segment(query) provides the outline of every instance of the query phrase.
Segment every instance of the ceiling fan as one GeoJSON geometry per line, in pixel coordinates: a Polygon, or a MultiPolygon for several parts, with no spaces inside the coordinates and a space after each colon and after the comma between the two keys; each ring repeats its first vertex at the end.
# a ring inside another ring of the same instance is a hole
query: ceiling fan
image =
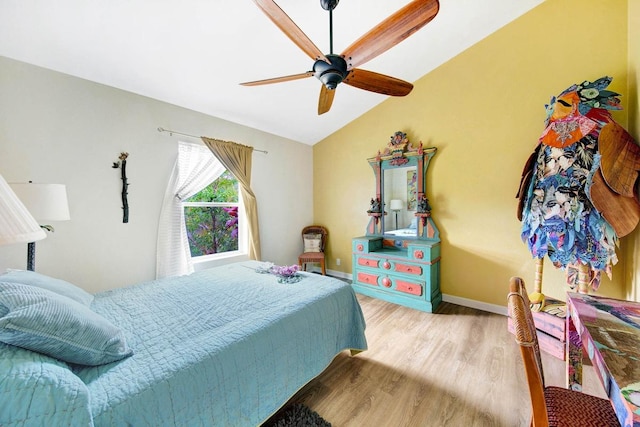
{"type": "Polygon", "coordinates": [[[315,76],[322,82],[318,105],[318,115],[325,114],[331,107],[335,94],[335,89],[340,82],[357,88],[390,96],[404,96],[411,92],[413,84],[396,78],[365,70],[356,67],[374,58],[402,41],[431,21],[439,11],[439,0],[414,0],[384,20],[349,46],[339,55],[333,54],[333,25],[332,12],[340,0],[320,0],[321,7],[329,12],[330,38],[330,53],[325,55],[273,0],[254,0],[260,9],[304,52],[315,61],[312,70],[303,73],[256,81],[240,83],[245,86],[253,86],[283,82],[315,76]]]}

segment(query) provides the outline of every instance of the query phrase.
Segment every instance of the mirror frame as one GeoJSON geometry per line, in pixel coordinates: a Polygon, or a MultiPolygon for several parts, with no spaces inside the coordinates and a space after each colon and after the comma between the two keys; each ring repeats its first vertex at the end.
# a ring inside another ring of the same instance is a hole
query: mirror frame
{"type": "Polygon", "coordinates": [[[390,139],[390,141],[383,151],[379,150],[376,156],[367,159],[374,172],[376,189],[375,198],[371,198],[371,207],[367,212],[370,218],[366,233],[368,235],[384,235],[385,230],[383,217],[387,214],[384,202],[384,170],[415,166],[417,175],[416,190],[416,198],[418,205],[415,216],[419,218],[416,236],[392,236],[396,240],[404,238],[433,239],[439,239],[439,233],[431,218],[431,208],[426,197],[426,172],[431,159],[437,151],[436,147],[423,148],[421,141],[416,147],[410,143],[404,132],[396,132],[390,139]]]}

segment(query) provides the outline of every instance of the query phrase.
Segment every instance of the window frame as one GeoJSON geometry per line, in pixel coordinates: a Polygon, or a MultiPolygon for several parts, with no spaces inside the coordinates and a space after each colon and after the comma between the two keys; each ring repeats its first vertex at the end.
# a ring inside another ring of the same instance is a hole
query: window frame
{"type": "MultiPolygon", "coordinates": [[[[186,207],[237,207],[238,223],[238,250],[196,256],[192,256],[190,250],[189,244],[189,254],[192,264],[197,264],[225,259],[235,257],[248,255],[248,234],[246,213],[240,189],[240,185],[238,182],[238,202],[192,202],[184,201],[180,203],[183,210],[184,219],[183,226],[186,227],[186,207]]],[[[226,170],[222,173],[228,173],[233,175],[230,171],[226,170]]],[[[210,182],[207,186],[211,184],[210,182]]]]}

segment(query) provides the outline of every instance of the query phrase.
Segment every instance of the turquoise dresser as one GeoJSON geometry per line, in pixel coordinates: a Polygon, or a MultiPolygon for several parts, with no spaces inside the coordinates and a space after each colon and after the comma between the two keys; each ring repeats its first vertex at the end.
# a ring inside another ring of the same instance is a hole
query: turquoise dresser
{"type": "Polygon", "coordinates": [[[442,300],[439,283],[440,275],[440,240],[396,240],[373,236],[354,237],[352,244],[353,260],[352,285],[357,292],[366,295],[427,312],[433,312],[438,306],[442,300]]]}
{"type": "Polygon", "coordinates": [[[376,188],[375,198],[371,198],[371,206],[367,213],[370,219],[365,236],[352,238],[352,286],[358,293],[427,312],[434,312],[442,300],[440,288],[440,243],[439,232],[431,216],[431,207],[426,197],[426,173],[430,160],[435,154],[436,148],[423,148],[421,143],[417,146],[412,146],[403,132],[395,132],[386,148],[374,157],[367,159],[374,172],[376,188]],[[393,211],[386,208],[393,206],[393,211]]]}

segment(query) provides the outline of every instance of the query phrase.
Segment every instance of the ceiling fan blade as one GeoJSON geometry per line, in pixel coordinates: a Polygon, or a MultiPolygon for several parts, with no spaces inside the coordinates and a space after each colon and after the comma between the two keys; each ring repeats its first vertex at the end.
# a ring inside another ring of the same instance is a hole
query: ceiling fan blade
{"type": "Polygon", "coordinates": [[[301,79],[313,76],[315,74],[312,70],[307,72],[293,75],[285,76],[274,78],[255,81],[240,83],[240,85],[247,86],[255,86],[268,84],[277,83],[301,79]]]}
{"type": "Polygon", "coordinates": [[[303,51],[310,57],[315,60],[322,60],[328,63],[331,63],[322,52],[292,20],[273,0],[253,0],[256,4],[273,22],[287,36],[303,51]]]}
{"type": "Polygon", "coordinates": [[[357,88],[390,96],[404,96],[410,93],[414,86],[411,83],[389,76],[361,69],[352,69],[342,82],[357,88]]]}
{"type": "Polygon", "coordinates": [[[390,16],[357,40],[344,51],[342,55],[346,61],[349,69],[359,66],[388,50],[408,37],[428,23],[436,16],[439,10],[439,0],[414,0],[390,16]]]}
{"type": "Polygon", "coordinates": [[[331,90],[322,85],[321,88],[318,105],[318,115],[321,115],[329,111],[332,105],[335,94],[335,89],[331,90]]]}

